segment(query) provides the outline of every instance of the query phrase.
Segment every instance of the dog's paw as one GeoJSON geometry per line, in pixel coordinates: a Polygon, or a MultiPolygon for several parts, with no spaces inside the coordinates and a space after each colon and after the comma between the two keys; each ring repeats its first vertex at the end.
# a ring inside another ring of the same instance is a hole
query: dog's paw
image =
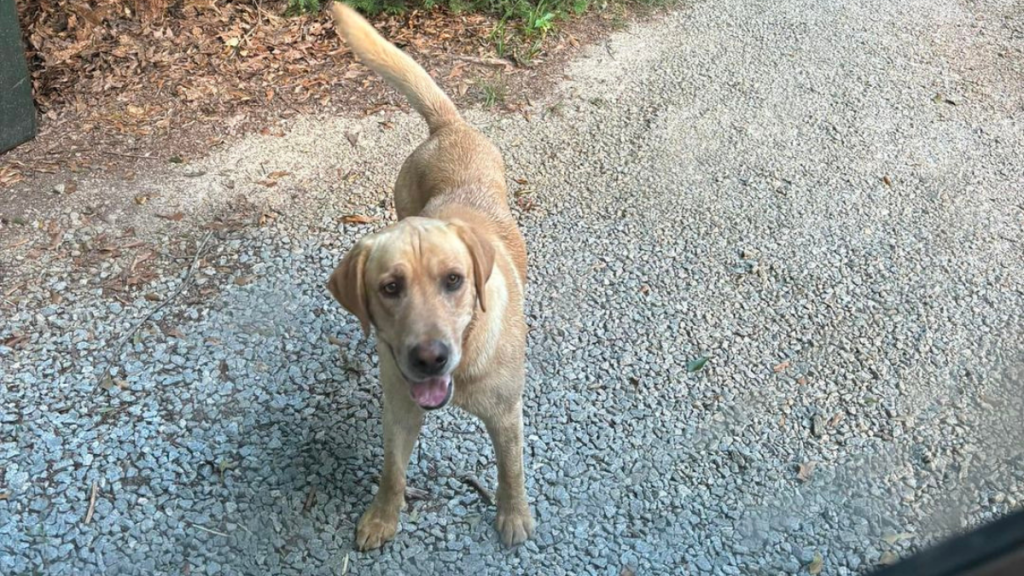
{"type": "Polygon", "coordinates": [[[356,546],[361,551],[378,548],[393,538],[397,531],[398,521],[398,514],[389,512],[372,505],[361,517],[356,530],[356,546]]]}
{"type": "Polygon", "coordinates": [[[502,541],[505,546],[514,546],[520,544],[526,540],[532,535],[534,527],[534,522],[527,506],[524,505],[510,510],[499,510],[497,518],[496,526],[502,541]]]}

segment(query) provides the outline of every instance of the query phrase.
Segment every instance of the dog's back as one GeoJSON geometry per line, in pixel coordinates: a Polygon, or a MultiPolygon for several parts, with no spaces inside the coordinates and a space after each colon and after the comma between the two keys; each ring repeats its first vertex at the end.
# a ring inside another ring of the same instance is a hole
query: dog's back
{"type": "Polygon", "coordinates": [[[522,282],[526,281],[526,247],[508,204],[503,161],[499,151],[484,135],[464,121],[453,103],[422,67],[401,50],[386,40],[356,10],[336,1],[331,9],[337,30],[361,60],[407,98],[428,125],[431,135],[404,162],[395,186],[395,206],[398,217],[419,216],[439,218],[456,217],[472,225],[485,226],[498,236],[509,252],[522,282]]]}

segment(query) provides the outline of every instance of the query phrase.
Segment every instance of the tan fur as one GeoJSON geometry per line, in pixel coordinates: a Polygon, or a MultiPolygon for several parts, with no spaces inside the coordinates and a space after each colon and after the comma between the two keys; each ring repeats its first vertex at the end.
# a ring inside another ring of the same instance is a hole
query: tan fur
{"type": "Polygon", "coordinates": [[[531,535],[534,525],[524,490],[522,419],[526,331],[523,306],[527,269],[526,247],[508,206],[503,160],[493,143],[463,121],[452,102],[417,63],[385,40],[355,11],[337,2],[331,8],[337,28],[361,60],[402,92],[427,122],[431,135],[405,160],[395,186],[395,207],[401,221],[363,239],[349,252],[328,281],[328,289],[367,329],[371,323],[376,328],[384,397],[384,465],[378,493],[357,526],[356,543],[360,549],[376,548],[394,536],[404,499],[406,467],[425,413],[411,397],[407,351],[422,341],[439,340],[451,346],[453,393],[451,402],[482,419],[494,446],[498,464],[497,528],[505,545],[519,544],[531,535]],[[452,272],[464,276],[466,285],[454,293],[440,288],[452,272]],[[388,297],[386,289],[398,277],[404,285],[401,298],[388,297]]]}

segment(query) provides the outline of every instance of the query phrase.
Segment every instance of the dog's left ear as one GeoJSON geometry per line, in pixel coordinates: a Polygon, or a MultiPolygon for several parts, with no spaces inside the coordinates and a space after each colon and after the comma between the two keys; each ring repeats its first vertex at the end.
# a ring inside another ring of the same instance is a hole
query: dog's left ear
{"type": "Polygon", "coordinates": [[[370,250],[370,241],[364,237],[349,251],[331,275],[327,283],[327,288],[335,299],[346,309],[358,318],[365,336],[369,336],[371,323],[368,296],[365,285],[365,268],[370,250]]]}
{"type": "Polygon", "coordinates": [[[479,304],[482,311],[486,312],[486,303],[485,288],[493,269],[495,253],[493,245],[487,237],[472,227],[461,223],[457,223],[453,226],[470,253],[473,265],[473,272],[475,288],[479,304]]]}

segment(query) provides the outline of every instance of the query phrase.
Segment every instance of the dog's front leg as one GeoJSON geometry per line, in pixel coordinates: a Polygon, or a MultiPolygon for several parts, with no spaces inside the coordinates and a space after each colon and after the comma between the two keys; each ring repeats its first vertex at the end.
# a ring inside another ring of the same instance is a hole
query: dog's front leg
{"type": "Polygon", "coordinates": [[[503,542],[507,547],[524,542],[533,533],[534,524],[527,501],[524,483],[522,405],[519,401],[513,406],[483,419],[492,441],[498,463],[497,518],[497,528],[503,542]]]}
{"type": "Polygon", "coordinates": [[[404,496],[406,481],[406,470],[412,450],[419,434],[423,419],[423,411],[412,402],[406,383],[389,362],[382,362],[381,374],[384,385],[384,406],[383,415],[384,437],[384,463],[377,494],[369,507],[359,521],[356,534],[356,544],[361,551],[380,547],[396,534],[400,512],[404,505],[404,496]]]}

